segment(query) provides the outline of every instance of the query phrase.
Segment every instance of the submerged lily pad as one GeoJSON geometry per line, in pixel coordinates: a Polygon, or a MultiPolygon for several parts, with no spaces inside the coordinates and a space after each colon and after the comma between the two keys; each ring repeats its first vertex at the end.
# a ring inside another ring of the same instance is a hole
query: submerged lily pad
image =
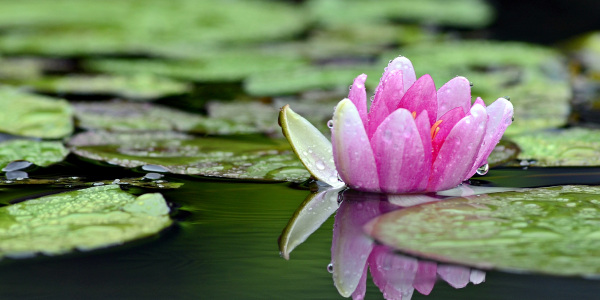
{"type": "Polygon", "coordinates": [[[492,268],[513,271],[528,271],[559,275],[600,276],[600,259],[597,254],[597,250],[600,246],[600,188],[591,186],[560,186],[562,187],[540,188],[445,200],[392,212],[378,217],[365,226],[366,231],[379,241],[402,251],[428,258],[447,262],[458,263],[485,269],[492,268]]]}
{"type": "Polygon", "coordinates": [[[0,169],[4,168],[11,162],[19,160],[24,160],[39,166],[45,167],[51,164],[59,162],[63,160],[69,152],[63,145],[61,142],[26,140],[8,140],[10,141],[0,142],[0,169]]]}
{"type": "Polygon", "coordinates": [[[596,166],[600,165],[600,130],[596,129],[581,128],[573,127],[575,128],[550,130],[525,133],[511,137],[519,146],[522,150],[518,157],[520,159],[533,160],[532,164],[536,166],[596,166]]]}
{"type": "Polygon", "coordinates": [[[73,104],[78,122],[78,126],[88,129],[104,129],[116,131],[157,130],[173,130],[197,133],[218,134],[236,134],[257,133],[257,129],[246,124],[237,123],[233,121],[221,119],[204,117],[203,116],[149,103],[135,103],[129,102],[116,101],[112,102],[82,102],[73,104]]]}
{"type": "Polygon", "coordinates": [[[108,185],[46,196],[0,208],[1,221],[0,228],[0,257],[23,258],[41,253],[47,255],[60,255],[77,250],[86,251],[122,244],[129,241],[154,235],[171,224],[168,206],[161,194],[145,194],[137,197],[123,191],[117,185],[108,185]]]}
{"type": "Polygon", "coordinates": [[[61,138],[71,134],[73,129],[72,113],[72,109],[66,101],[22,92],[14,88],[4,87],[0,86],[0,120],[0,131],[11,134],[16,135],[45,138],[61,138]]]}
{"type": "Polygon", "coordinates": [[[37,91],[47,93],[85,95],[109,95],[120,96],[132,100],[150,100],[167,96],[184,94],[190,91],[190,86],[186,84],[172,80],[151,75],[141,74],[131,76],[115,76],[99,75],[95,76],[83,75],[77,75],[65,77],[46,77],[35,80],[21,82],[23,86],[31,87],[37,91]]]}
{"type": "Polygon", "coordinates": [[[72,153],[90,159],[130,168],[151,164],[163,167],[171,173],[243,179],[302,182],[308,178],[309,174],[294,154],[286,141],[255,137],[220,138],[214,137],[199,138],[170,132],[142,132],[128,133],[86,132],[75,136],[70,142],[72,153]]]}

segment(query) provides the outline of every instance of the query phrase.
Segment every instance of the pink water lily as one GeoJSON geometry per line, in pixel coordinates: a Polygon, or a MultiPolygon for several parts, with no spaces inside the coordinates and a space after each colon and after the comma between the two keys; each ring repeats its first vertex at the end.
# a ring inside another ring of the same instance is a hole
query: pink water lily
{"type": "Polygon", "coordinates": [[[500,98],[487,108],[480,97],[471,105],[470,81],[463,77],[456,77],[437,90],[431,76],[425,75],[417,79],[411,61],[404,57],[397,57],[388,65],[376,90],[370,109],[367,114],[367,99],[365,87],[366,75],[362,74],[355,79],[348,97],[338,104],[333,117],[332,138],[334,161],[340,177],[351,188],[373,192],[404,193],[445,190],[456,186],[473,175],[479,167],[487,163],[487,158],[512,120],[513,108],[508,100],[500,98]]]}
{"type": "Polygon", "coordinates": [[[480,97],[471,104],[470,82],[465,77],[455,77],[437,90],[430,75],[424,75],[417,79],[411,61],[405,57],[397,57],[386,67],[368,111],[365,83],[367,76],[363,74],[356,77],[347,98],[338,103],[333,116],[331,130],[331,143],[313,126],[286,106],[281,110],[280,121],[283,131],[297,154],[314,177],[333,186],[339,185],[338,177],[348,186],[356,190],[397,194],[440,191],[455,187],[475,174],[478,168],[487,163],[487,159],[507,128],[512,123],[513,107],[508,99],[500,98],[487,107],[480,97]]]}

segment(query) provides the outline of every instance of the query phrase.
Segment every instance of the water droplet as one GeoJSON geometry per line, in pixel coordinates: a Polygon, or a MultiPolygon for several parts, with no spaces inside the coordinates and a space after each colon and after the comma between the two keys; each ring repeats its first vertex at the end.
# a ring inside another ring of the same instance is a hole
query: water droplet
{"type": "Polygon", "coordinates": [[[8,180],[21,180],[25,178],[28,178],[28,174],[26,172],[22,171],[9,171],[11,172],[7,172],[5,175],[8,180]]]}
{"type": "Polygon", "coordinates": [[[320,170],[324,170],[325,169],[325,165],[324,165],[323,161],[319,160],[315,163],[316,168],[320,170]]]}
{"type": "Polygon", "coordinates": [[[469,84],[472,88],[474,86],[473,82],[469,82],[469,84]]]}
{"type": "Polygon", "coordinates": [[[485,164],[481,166],[476,170],[476,172],[478,175],[482,176],[488,173],[489,169],[489,165],[487,164],[485,164]]]}
{"type": "Polygon", "coordinates": [[[333,265],[331,262],[329,265],[328,263],[327,270],[329,273],[333,273],[334,270],[333,265]]]}
{"type": "Polygon", "coordinates": [[[169,170],[162,166],[158,165],[155,165],[149,164],[141,167],[141,169],[145,171],[150,172],[164,173],[169,172],[169,170]]]}
{"type": "Polygon", "coordinates": [[[2,169],[2,171],[7,172],[22,170],[27,168],[32,165],[34,165],[30,162],[25,160],[17,160],[19,161],[14,161],[9,163],[7,166],[2,169]]]}
{"type": "Polygon", "coordinates": [[[506,96],[502,97],[509,101],[511,101],[510,97],[508,96],[506,96]]]}
{"type": "Polygon", "coordinates": [[[329,128],[333,128],[334,124],[333,125],[333,120],[329,120],[327,123],[327,125],[329,128]]]}

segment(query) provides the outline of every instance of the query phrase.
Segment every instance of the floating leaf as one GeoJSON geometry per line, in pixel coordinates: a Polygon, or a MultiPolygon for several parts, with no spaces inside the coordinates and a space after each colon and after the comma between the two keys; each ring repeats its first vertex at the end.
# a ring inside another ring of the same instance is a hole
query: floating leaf
{"type": "Polygon", "coordinates": [[[151,164],[165,167],[170,173],[232,178],[302,182],[308,178],[309,174],[291,150],[286,140],[273,140],[261,137],[255,137],[219,138],[215,137],[197,138],[171,132],[144,132],[125,133],[87,132],[74,136],[70,143],[72,152],[80,156],[90,159],[130,168],[151,164]]]}
{"type": "Polygon", "coordinates": [[[575,128],[540,131],[525,133],[511,137],[519,146],[522,150],[518,157],[520,159],[534,160],[531,164],[538,166],[596,166],[600,165],[600,130],[596,129],[579,128],[575,128]]]}
{"type": "Polygon", "coordinates": [[[46,196],[0,208],[1,221],[0,228],[0,257],[22,258],[41,253],[47,255],[58,255],[77,250],[86,251],[125,243],[129,241],[154,235],[172,223],[169,217],[169,208],[161,194],[146,194],[136,197],[121,190],[117,185],[108,185],[46,196]]]}
{"type": "Polygon", "coordinates": [[[313,0],[308,3],[310,10],[321,23],[329,24],[376,23],[400,19],[421,23],[477,28],[485,26],[492,22],[493,12],[491,7],[486,2],[477,0],[460,0],[451,2],[439,0],[418,1],[420,0],[400,1],[391,0],[374,2],[339,0],[331,0],[325,1],[313,0]]]}
{"type": "Polygon", "coordinates": [[[209,117],[215,119],[228,120],[237,124],[242,124],[248,128],[255,128],[259,132],[265,133],[271,136],[281,134],[281,129],[277,123],[277,119],[273,117],[278,114],[279,110],[272,105],[256,102],[244,102],[240,101],[232,102],[228,102],[212,101],[207,104],[206,108],[209,117]]]}
{"type": "Polygon", "coordinates": [[[277,53],[262,52],[258,50],[250,50],[246,48],[241,49],[203,52],[198,53],[192,58],[172,59],[168,60],[160,59],[92,59],[85,62],[84,67],[88,70],[120,74],[134,74],[157,75],[199,82],[232,81],[240,81],[249,75],[264,72],[284,70],[301,66],[307,63],[296,55],[281,55],[277,53]]]}
{"type": "Polygon", "coordinates": [[[489,269],[493,268],[512,271],[530,271],[558,275],[600,276],[600,259],[596,254],[600,244],[600,188],[587,186],[560,186],[451,199],[395,211],[376,218],[365,226],[367,232],[381,242],[408,253],[432,259],[489,269]]]}
{"type": "Polygon", "coordinates": [[[78,126],[88,129],[104,129],[116,131],[157,130],[173,130],[197,133],[220,134],[239,134],[254,133],[258,130],[245,124],[239,124],[232,121],[214,118],[209,118],[196,114],[186,112],[163,106],[147,103],[134,103],[128,102],[114,101],[112,102],[84,102],[72,104],[75,110],[75,114],[79,122],[78,126]]]}
{"type": "Polygon", "coordinates": [[[495,147],[491,153],[487,160],[490,167],[502,165],[507,163],[517,158],[518,154],[520,153],[520,149],[517,144],[505,140],[501,140],[495,147]]]}
{"type": "Polygon", "coordinates": [[[151,75],[142,74],[131,76],[115,76],[99,75],[95,76],[83,75],[76,75],[64,77],[45,77],[40,79],[22,82],[21,85],[30,87],[39,92],[60,94],[121,96],[130,100],[152,100],[158,98],[175,95],[180,95],[189,92],[190,86],[186,84],[172,80],[151,75]]]}
{"type": "Polygon", "coordinates": [[[74,176],[69,177],[49,178],[39,179],[41,178],[24,178],[20,180],[0,180],[0,186],[36,185],[50,185],[63,188],[72,188],[109,185],[132,186],[148,189],[176,189],[182,186],[184,183],[172,182],[163,179],[155,180],[151,180],[144,177],[140,178],[127,178],[108,180],[89,181],[85,178],[74,176]]]}
{"type": "Polygon", "coordinates": [[[29,140],[8,140],[10,141],[0,142],[0,169],[5,168],[11,161],[24,160],[43,167],[62,161],[69,152],[60,142],[41,141],[29,140]]]}
{"type": "Polygon", "coordinates": [[[72,109],[66,101],[22,92],[12,88],[4,87],[0,87],[0,121],[0,131],[11,134],[18,135],[45,138],[60,138],[71,134],[73,129],[72,114],[72,109]]]}

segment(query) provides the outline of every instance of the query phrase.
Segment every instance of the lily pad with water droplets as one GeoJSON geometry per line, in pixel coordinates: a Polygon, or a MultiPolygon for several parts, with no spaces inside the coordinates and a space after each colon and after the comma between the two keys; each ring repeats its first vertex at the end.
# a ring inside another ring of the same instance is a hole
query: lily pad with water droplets
{"type": "Polygon", "coordinates": [[[172,132],[136,132],[128,133],[86,132],[74,136],[69,143],[73,153],[85,158],[125,167],[132,168],[150,164],[165,167],[170,173],[242,179],[302,182],[310,176],[301,163],[296,157],[285,140],[274,140],[261,137],[238,137],[234,138],[216,137],[197,138],[172,132]]]}
{"type": "Polygon", "coordinates": [[[137,197],[121,190],[117,185],[108,185],[61,193],[30,200],[0,208],[0,257],[21,258],[31,257],[39,253],[46,255],[58,255],[76,251],[87,251],[117,245],[156,234],[173,223],[169,217],[169,208],[163,197],[159,193],[145,194],[137,197]]]}
{"type": "Polygon", "coordinates": [[[558,129],[525,133],[511,137],[519,146],[522,150],[518,157],[519,159],[528,160],[532,160],[531,164],[537,166],[600,166],[600,130],[596,129],[580,128],[575,127],[567,129],[558,129]]]}
{"type": "Polygon", "coordinates": [[[237,134],[256,133],[258,130],[246,124],[241,124],[228,120],[207,117],[159,105],[148,103],[136,103],[128,102],[114,101],[112,102],[82,102],[73,104],[78,122],[78,126],[88,129],[103,129],[117,131],[154,130],[173,130],[197,133],[218,134],[237,134]]]}
{"type": "Polygon", "coordinates": [[[73,129],[72,108],[66,101],[27,93],[12,88],[0,86],[0,120],[0,132],[10,133],[9,134],[52,139],[65,137],[71,134],[73,129]]]}
{"type": "Polygon", "coordinates": [[[593,186],[560,186],[558,187],[529,189],[518,191],[450,199],[396,211],[377,217],[365,226],[366,231],[378,241],[402,251],[423,257],[442,261],[467,265],[485,269],[497,269],[522,272],[527,271],[558,275],[600,276],[600,259],[596,253],[600,245],[600,188],[593,186]]]}
{"type": "Polygon", "coordinates": [[[158,98],[184,94],[190,91],[190,86],[173,80],[145,74],[140,74],[132,76],[117,76],[99,75],[93,76],[85,75],[75,75],[63,77],[48,77],[22,82],[20,84],[26,87],[30,87],[39,92],[58,94],[80,95],[85,96],[89,95],[118,96],[131,100],[152,100],[158,98]]]}
{"type": "Polygon", "coordinates": [[[63,160],[69,152],[63,145],[61,142],[27,140],[26,140],[8,140],[10,141],[0,142],[0,169],[4,168],[11,162],[19,160],[24,160],[39,166],[45,167],[51,164],[59,162],[63,160]]]}

